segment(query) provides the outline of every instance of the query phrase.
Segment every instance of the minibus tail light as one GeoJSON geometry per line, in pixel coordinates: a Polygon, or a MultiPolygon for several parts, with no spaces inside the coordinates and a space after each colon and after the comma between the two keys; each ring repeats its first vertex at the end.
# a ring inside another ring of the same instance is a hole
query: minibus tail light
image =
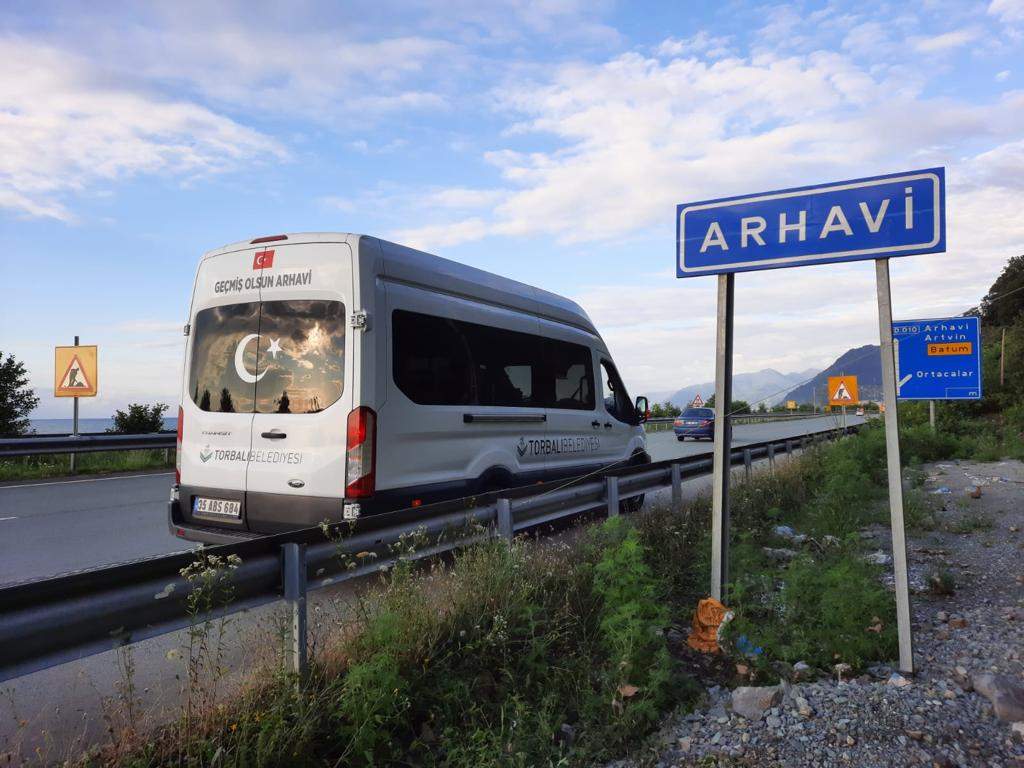
{"type": "Polygon", "coordinates": [[[175,482],[180,485],[181,477],[181,461],[183,430],[183,409],[180,405],[178,410],[177,427],[176,445],[175,458],[175,482]]]}
{"type": "Polygon", "coordinates": [[[361,406],[354,409],[349,413],[347,423],[346,480],[345,497],[354,499],[367,497],[373,494],[375,486],[375,460],[376,414],[372,409],[366,406],[361,406]]]}

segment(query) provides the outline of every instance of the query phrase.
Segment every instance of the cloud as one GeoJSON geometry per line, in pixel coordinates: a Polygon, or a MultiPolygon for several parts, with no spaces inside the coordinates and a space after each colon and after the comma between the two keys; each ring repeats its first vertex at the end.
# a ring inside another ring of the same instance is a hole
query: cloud
{"type": "Polygon", "coordinates": [[[928,37],[918,37],[911,40],[912,45],[919,53],[944,53],[971,43],[980,38],[984,34],[980,28],[969,28],[944,33],[928,37]]]}
{"type": "Polygon", "coordinates": [[[1009,70],[1002,70],[996,74],[994,79],[998,82],[1002,82],[1006,81],[1009,77],[1011,73],[1009,70]]]}
{"type": "Polygon", "coordinates": [[[1024,0],[992,0],[988,7],[988,14],[995,16],[1005,23],[1010,24],[1024,22],[1024,0]]]}
{"type": "Polygon", "coordinates": [[[711,58],[721,58],[729,55],[731,38],[727,36],[718,36],[712,35],[705,30],[701,30],[694,35],[687,38],[667,38],[658,45],[655,50],[659,56],[671,58],[701,55],[711,58]]]}
{"type": "Polygon", "coordinates": [[[11,37],[0,39],[0,56],[5,62],[5,74],[0,87],[0,205],[22,215],[72,221],[75,217],[67,205],[68,196],[105,183],[119,181],[141,174],[165,174],[190,178],[228,171],[260,159],[286,157],[285,151],[275,140],[196,104],[180,100],[165,100],[146,93],[107,83],[89,63],[76,56],[39,44],[11,37]]]}

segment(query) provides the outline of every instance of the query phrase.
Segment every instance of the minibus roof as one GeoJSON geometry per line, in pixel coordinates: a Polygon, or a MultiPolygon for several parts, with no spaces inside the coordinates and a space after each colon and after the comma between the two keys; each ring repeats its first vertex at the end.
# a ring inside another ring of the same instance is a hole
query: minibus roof
{"type": "MultiPolygon", "coordinates": [[[[460,263],[401,245],[369,236],[349,233],[322,233],[290,233],[273,238],[258,238],[269,248],[279,245],[319,242],[348,242],[355,247],[360,238],[379,243],[379,272],[386,278],[508,307],[577,327],[598,337],[599,333],[587,314],[576,302],[551,292],[460,263]]],[[[205,258],[252,247],[254,241],[250,240],[227,245],[206,253],[205,258]]],[[[369,249],[357,249],[361,259],[365,259],[369,249]]],[[[372,267],[372,261],[363,263],[363,268],[372,267]]]]}

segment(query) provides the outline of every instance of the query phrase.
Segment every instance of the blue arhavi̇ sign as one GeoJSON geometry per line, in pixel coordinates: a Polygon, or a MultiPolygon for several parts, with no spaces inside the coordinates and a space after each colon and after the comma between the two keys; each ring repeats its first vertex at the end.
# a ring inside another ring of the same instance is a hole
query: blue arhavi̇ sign
{"type": "Polygon", "coordinates": [[[897,395],[899,399],[978,399],[982,398],[980,321],[978,317],[955,317],[942,319],[895,321],[892,327],[896,359],[897,395]]]}
{"type": "Polygon", "coordinates": [[[940,252],[945,250],[944,168],[937,168],[681,205],[677,206],[677,277],[684,277],[940,252]]]}

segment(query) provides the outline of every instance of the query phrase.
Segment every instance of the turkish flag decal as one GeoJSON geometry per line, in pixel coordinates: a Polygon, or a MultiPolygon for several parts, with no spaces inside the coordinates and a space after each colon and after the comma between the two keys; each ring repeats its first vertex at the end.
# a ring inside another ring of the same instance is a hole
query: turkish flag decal
{"type": "Polygon", "coordinates": [[[274,250],[264,250],[262,251],[258,251],[254,254],[253,265],[253,270],[271,268],[273,265],[274,250]]]}

